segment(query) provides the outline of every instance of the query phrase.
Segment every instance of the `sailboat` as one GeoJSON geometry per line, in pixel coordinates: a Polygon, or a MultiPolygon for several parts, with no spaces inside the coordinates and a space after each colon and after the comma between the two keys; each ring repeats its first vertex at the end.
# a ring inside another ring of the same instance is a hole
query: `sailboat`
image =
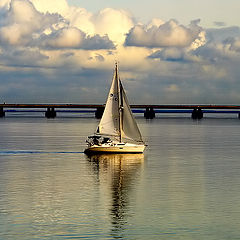
{"type": "Polygon", "coordinates": [[[94,134],[94,135],[88,137],[86,141],[88,145],[84,153],[143,153],[145,146],[140,132],[131,110],[128,102],[127,97],[120,79],[118,71],[118,65],[116,62],[112,82],[108,96],[103,114],[99,124],[94,134]]]}

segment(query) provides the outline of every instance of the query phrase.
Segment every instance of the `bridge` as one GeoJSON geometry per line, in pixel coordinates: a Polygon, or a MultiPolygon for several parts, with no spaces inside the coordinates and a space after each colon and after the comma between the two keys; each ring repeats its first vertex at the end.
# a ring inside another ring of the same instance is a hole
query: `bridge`
{"type": "MultiPolygon", "coordinates": [[[[134,104],[130,106],[134,114],[135,113],[143,113],[145,118],[150,119],[155,118],[156,114],[167,113],[189,113],[193,119],[199,119],[203,118],[204,114],[209,113],[236,114],[240,119],[240,105],[186,105],[188,104],[171,105],[165,104],[167,105],[141,104],[134,104]]],[[[71,113],[87,113],[94,112],[96,118],[101,118],[104,110],[105,104],[12,104],[4,103],[0,105],[0,117],[5,117],[7,112],[37,112],[44,113],[46,118],[55,118],[58,112],[71,113]]]]}

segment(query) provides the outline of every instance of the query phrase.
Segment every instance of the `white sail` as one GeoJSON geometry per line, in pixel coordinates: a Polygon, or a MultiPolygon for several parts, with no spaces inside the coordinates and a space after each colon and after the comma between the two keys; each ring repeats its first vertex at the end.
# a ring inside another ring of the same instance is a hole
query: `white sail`
{"type": "Polygon", "coordinates": [[[85,151],[85,153],[100,153],[104,152],[111,153],[143,153],[145,148],[145,144],[143,143],[141,135],[135,120],[132,113],[124,90],[118,74],[118,68],[116,63],[111,86],[106,103],[103,115],[94,136],[89,136],[86,142],[88,143],[88,147],[85,151]]]}
{"type": "Polygon", "coordinates": [[[122,138],[124,139],[142,143],[143,142],[142,137],[136,122],[134,118],[128,102],[127,97],[125,93],[124,89],[120,80],[119,79],[120,85],[120,89],[122,104],[122,138]]]}
{"type": "Polygon", "coordinates": [[[113,77],[112,84],[108,96],[104,112],[101,120],[96,131],[97,134],[111,136],[116,136],[121,143],[122,139],[125,142],[136,142],[143,143],[141,135],[136,122],[134,118],[131,110],[124,90],[118,74],[118,69],[116,64],[116,66],[113,77]]]}
{"type": "Polygon", "coordinates": [[[96,131],[97,134],[115,136],[119,136],[120,134],[119,117],[120,119],[119,108],[119,99],[118,84],[117,67],[114,72],[112,83],[108,96],[106,103],[105,109],[103,115],[96,131]]]}

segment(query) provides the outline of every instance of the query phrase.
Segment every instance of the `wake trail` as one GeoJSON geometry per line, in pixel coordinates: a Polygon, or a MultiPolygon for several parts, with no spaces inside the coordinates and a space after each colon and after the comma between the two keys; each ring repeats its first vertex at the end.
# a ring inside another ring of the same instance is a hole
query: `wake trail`
{"type": "Polygon", "coordinates": [[[13,150],[7,151],[9,150],[3,150],[5,151],[0,151],[0,155],[11,155],[28,154],[81,154],[85,152],[79,151],[46,151],[30,150],[17,150],[11,151],[13,150]]]}

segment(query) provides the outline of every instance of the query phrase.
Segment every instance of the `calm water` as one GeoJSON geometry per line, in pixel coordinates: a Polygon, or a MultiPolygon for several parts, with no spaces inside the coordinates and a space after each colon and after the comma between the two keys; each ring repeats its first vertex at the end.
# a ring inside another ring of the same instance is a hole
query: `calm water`
{"type": "Polygon", "coordinates": [[[88,158],[83,152],[85,145],[85,137],[93,132],[97,124],[97,120],[93,118],[58,118],[51,120],[43,118],[22,118],[8,117],[0,120],[0,239],[22,240],[35,239],[143,239],[221,240],[240,239],[240,119],[204,119],[200,121],[193,121],[188,118],[160,118],[149,121],[142,118],[137,119],[140,128],[146,141],[149,145],[144,155],[105,155],[88,158]]]}

